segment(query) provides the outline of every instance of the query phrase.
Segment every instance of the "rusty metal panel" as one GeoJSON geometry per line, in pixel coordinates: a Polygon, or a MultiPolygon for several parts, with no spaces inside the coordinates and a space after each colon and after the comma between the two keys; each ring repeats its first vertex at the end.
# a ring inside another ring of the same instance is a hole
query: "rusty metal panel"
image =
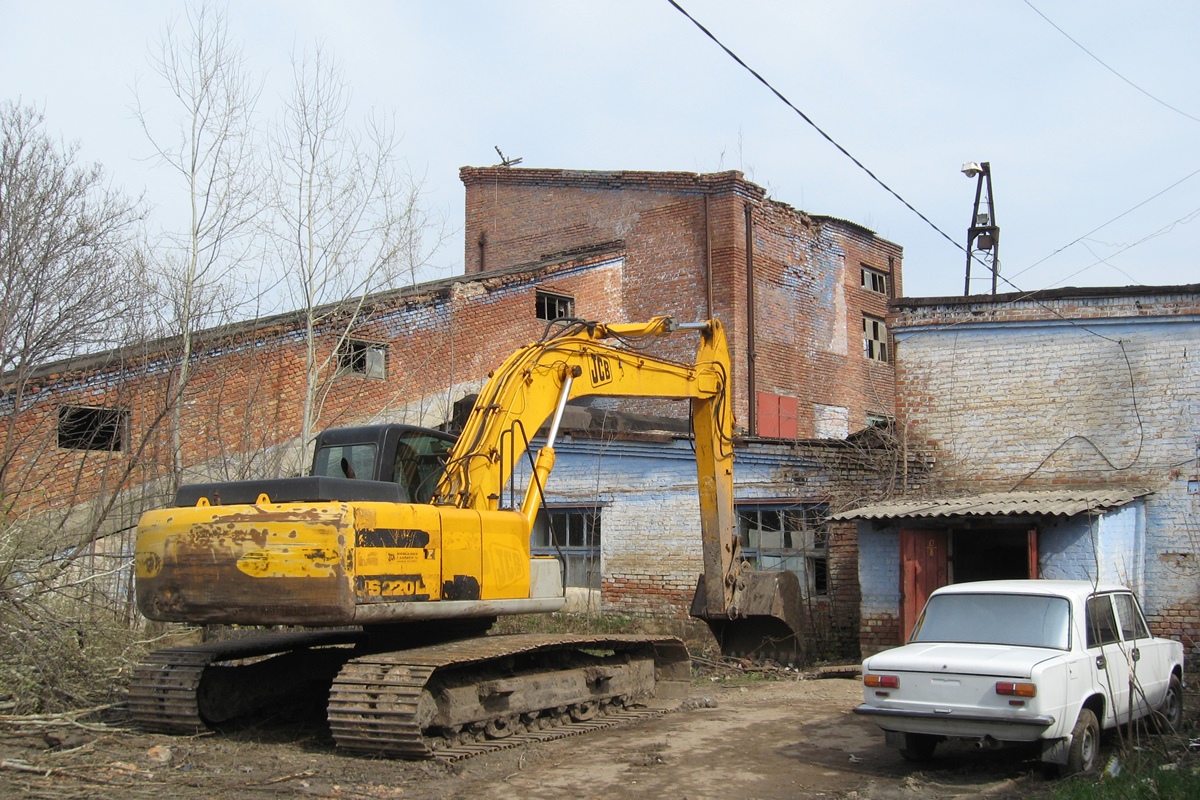
{"type": "Polygon", "coordinates": [[[943,530],[919,529],[902,529],[899,533],[900,544],[903,641],[907,641],[919,615],[930,595],[936,589],[947,584],[948,580],[947,532],[943,530]]]}
{"type": "Polygon", "coordinates": [[[349,575],[352,570],[353,521],[350,507],[340,503],[277,504],[172,508],[146,513],[140,523],[135,558],[138,607],[150,619],[199,623],[248,624],[346,624],[354,618],[349,575]]]}

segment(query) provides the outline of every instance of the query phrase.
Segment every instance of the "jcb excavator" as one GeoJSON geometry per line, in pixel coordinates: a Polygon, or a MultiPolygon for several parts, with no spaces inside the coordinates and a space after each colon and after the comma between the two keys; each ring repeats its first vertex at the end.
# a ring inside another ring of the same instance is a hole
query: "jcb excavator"
{"type": "Polygon", "coordinates": [[[319,695],[328,691],[327,719],[338,746],[355,752],[423,758],[436,750],[582,720],[632,705],[684,697],[690,673],[688,653],[677,638],[634,635],[485,635],[498,615],[558,611],[564,604],[559,559],[530,556],[530,535],[554,461],[560,421],[567,401],[588,395],[690,399],[697,461],[703,567],[691,613],[707,621],[725,651],[802,658],[799,583],[793,573],[756,571],[741,558],[733,504],[733,450],[728,347],[719,321],[680,324],[662,316],[643,324],[570,323],[554,335],[515,351],[489,378],[457,439],[441,432],[399,425],[327,430],[318,437],[310,477],[181,486],[174,507],[148,512],[139,523],[135,569],[138,607],[146,617],[161,621],[322,628],[164,649],[151,654],[136,668],[128,700],[133,715],[145,729],[192,733],[314,684],[319,695]],[[696,363],[685,366],[640,351],[648,338],[682,331],[700,333],[696,363]],[[533,434],[549,419],[545,443],[529,466],[519,470],[533,434]],[[529,479],[519,499],[515,483],[529,479]]]}

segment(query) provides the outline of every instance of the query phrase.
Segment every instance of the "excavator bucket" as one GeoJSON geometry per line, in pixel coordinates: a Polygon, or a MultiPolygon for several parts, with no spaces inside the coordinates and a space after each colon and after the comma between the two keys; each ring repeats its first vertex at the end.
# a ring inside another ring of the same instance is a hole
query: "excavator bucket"
{"type": "Polygon", "coordinates": [[[720,646],[723,655],[756,659],[772,659],[784,664],[801,664],[806,658],[800,582],[794,573],[786,571],[764,571],[744,570],[739,576],[730,609],[726,612],[710,613],[706,607],[705,576],[700,575],[691,610],[691,616],[705,620],[720,646]]]}

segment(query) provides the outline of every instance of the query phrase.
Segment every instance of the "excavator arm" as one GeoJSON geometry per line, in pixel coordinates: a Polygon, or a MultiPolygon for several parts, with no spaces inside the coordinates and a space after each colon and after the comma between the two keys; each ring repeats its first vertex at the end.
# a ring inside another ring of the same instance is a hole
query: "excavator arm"
{"type": "Polygon", "coordinates": [[[733,502],[733,429],[729,350],[723,326],[716,320],[682,324],[662,315],[642,324],[573,323],[557,335],[519,349],[494,371],[483,388],[450,457],[433,502],[482,511],[498,510],[516,464],[528,450],[528,438],[549,419],[547,441],[537,454],[520,508],[530,530],[544,498],[544,487],[555,462],[555,441],[566,402],[586,396],[633,397],[690,400],[695,442],[704,570],[692,608],[692,615],[706,619],[727,652],[759,652],[791,658],[801,657],[800,593],[797,578],[790,572],[757,572],[741,558],[733,502]],[[684,364],[648,355],[642,349],[651,339],[681,331],[697,331],[700,339],[694,363],[684,364]]]}

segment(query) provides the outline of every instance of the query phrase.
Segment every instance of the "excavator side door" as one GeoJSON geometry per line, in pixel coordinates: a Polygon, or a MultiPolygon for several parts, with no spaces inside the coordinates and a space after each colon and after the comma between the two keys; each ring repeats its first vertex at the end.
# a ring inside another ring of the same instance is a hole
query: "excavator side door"
{"type": "Polygon", "coordinates": [[[354,589],[357,603],[430,601],[442,598],[441,578],[443,552],[443,539],[438,511],[430,506],[415,504],[364,503],[355,505],[354,589]]]}
{"type": "Polygon", "coordinates": [[[437,507],[441,516],[443,551],[442,566],[442,600],[499,600],[528,598],[531,572],[529,534],[525,518],[516,511],[482,511],[437,507]]]}

